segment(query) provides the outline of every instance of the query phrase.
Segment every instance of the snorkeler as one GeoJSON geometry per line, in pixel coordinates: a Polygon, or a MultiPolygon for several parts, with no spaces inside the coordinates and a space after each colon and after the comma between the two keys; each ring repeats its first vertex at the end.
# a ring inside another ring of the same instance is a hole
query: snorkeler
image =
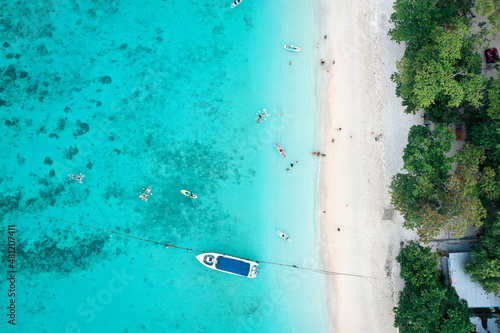
{"type": "Polygon", "coordinates": [[[68,176],[70,177],[69,180],[76,180],[77,182],[81,184],[83,183],[83,179],[85,176],[80,173],[79,175],[75,174],[69,174],[68,176]]]}
{"type": "Polygon", "coordinates": [[[263,109],[261,114],[261,111],[258,111],[258,117],[256,119],[257,124],[259,124],[261,119],[262,119],[266,120],[268,115],[266,111],[268,109],[263,109]]]}
{"type": "Polygon", "coordinates": [[[151,187],[146,188],[142,188],[144,192],[139,196],[141,199],[142,200],[147,201],[149,196],[150,196],[154,195],[151,192],[151,187]]]}

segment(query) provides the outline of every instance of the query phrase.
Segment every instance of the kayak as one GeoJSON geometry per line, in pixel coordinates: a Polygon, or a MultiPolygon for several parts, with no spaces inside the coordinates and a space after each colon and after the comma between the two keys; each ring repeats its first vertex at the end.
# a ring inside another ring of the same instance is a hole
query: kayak
{"type": "Polygon", "coordinates": [[[293,45],[284,45],[284,48],[290,51],[298,52],[301,51],[301,48],[293,45]]]}
{"type": "Polygon", "coordinates": [[[280,143],[275,143],[277,149],[283,158],[286,158],[286,154],[282,147],[278,144],[280,143]]]}
{"type": "Polygon", "coordinates": [[[291,238],[284,233],[277,229],[276,228],[276,232],[278,235],[279,236],[283,239],[288,242],[291,242],[291,238]]]}
{"type": "Polygon", "coordinates": [[[193,193],[187,190],[181,190],[182,195],[183,194],[187,197],[189,197],[194,199],[198,198],[196,197],[198,196],[193,193]]]}

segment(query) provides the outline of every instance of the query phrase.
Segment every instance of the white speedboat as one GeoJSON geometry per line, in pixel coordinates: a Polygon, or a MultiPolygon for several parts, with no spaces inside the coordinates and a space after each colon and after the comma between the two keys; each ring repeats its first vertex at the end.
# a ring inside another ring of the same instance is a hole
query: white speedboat
{"type": "Polygon", "coordinates": [[[242,1],[243,0],[235,0],[230,6],[230,8],[233,8],[239,5],[242,1]]]}
{"type": "Polygon", "coordinates": [[[203,265],[209,268],[219,271],[231,274],[250,278],[254,278],[257,276],[259,263],[257,262],[239,258],[234,257],[216,253],[204,253],[197,256],[196,257],[203,265]]]}

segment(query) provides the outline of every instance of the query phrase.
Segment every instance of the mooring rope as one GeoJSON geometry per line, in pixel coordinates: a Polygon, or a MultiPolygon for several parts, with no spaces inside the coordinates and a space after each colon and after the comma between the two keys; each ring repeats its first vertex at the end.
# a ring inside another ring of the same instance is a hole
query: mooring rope
{"type": "Polygon", "coordinates": [[[32,215],[41,217],[46,218],[50,220],[55,220],[75,225],[81,226],[100,231],[112,233],[126,237],[135,239],[155,244],[159,245],[163,245],[168,248],[170,247],[184,250],[189,251],[193,251],[203,253],[208,251],[204,251],[182,247],[164,243],[151,240],[133,236],[115,231],[88,225],[82,223],[74,222],[66,220],[45,215],[31,212],[20,209],[17,210],[32,215]]]}
{"type": "MultiPolygon", "coordinates": [[[[57,218],[41,214],[18,209],[18,211],[35,216],[42,217],[50,220],[54,220],[74,225],[76,225],[92,229],[115,234],[155,244],[160,245],[166,246],[166,248],[174,248],[183,250],[196,252],[203,253],[209,252],[210,251],[205,251],[183,247],[151,240],[130,235],[115,231],[88,225],[59,218],[57,218]]],[[[261,263],[279,266],[288,267],[304,270],[326,275],[338,275],[355,277],[359,277],[367,279],[372,277],[354,274],[342,273],[324,270],[309,268],[295,265],[278,263],[274,262],[266,261],[256,260],[245,258],[246,260],[255,261],[261,263]]]]}

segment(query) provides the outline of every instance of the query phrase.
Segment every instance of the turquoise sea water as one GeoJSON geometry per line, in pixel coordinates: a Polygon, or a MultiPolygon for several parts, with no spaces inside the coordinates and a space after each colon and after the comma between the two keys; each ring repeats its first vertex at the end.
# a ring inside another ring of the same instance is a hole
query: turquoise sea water
{"type": "MultiPolygon", "coordinates": [[[[7,244],[7,225],[16,225],[16,326],[9,325],[3,314],[0,329],[22,332],[324,332],[328,330],[320,275],[261,263],[262,274],[252,280],[208,270],[196,260],[197,254],[72,225],[19,211],[25,211],[120,232],[159,242],[258,260],[319,267],[316,219],[317,160],[307,153],[316,149],[315,46],[318,38],[315,25],[315,3],[297,0],[263,1],[244,0],[236,9],[229,9],[230,1],[59,1],[38,2],[5,1],[0,5],[1,55],[0,105],[2,234],[7,244]],[[257,127],[256,112],[266,107],[271,116],[257,127]],[[143,187],[151,186],[153,195],[146,203],[138,199],[143,187]],[[286,243],[275,235],[275,227],[292,236],[292,243],[286,243]],[[298,44],[304,51],[295,54],[284,50],[282,44],[298,44]],[[85,177],[82,185],[68,179],[68,174],[81,172],[85,177]],[[179,190],[188,189],[200,196],[195,201],[184,197],[179,190]],[[275,149],[275,142],[280,142],[289,157],[285,161],[275,149]]],[[[2,279],[2,307],[7,314],[9,283],[2,279]]],[[[2,259],[1,267],[7,275],[7,259],[2,259]]]]}

